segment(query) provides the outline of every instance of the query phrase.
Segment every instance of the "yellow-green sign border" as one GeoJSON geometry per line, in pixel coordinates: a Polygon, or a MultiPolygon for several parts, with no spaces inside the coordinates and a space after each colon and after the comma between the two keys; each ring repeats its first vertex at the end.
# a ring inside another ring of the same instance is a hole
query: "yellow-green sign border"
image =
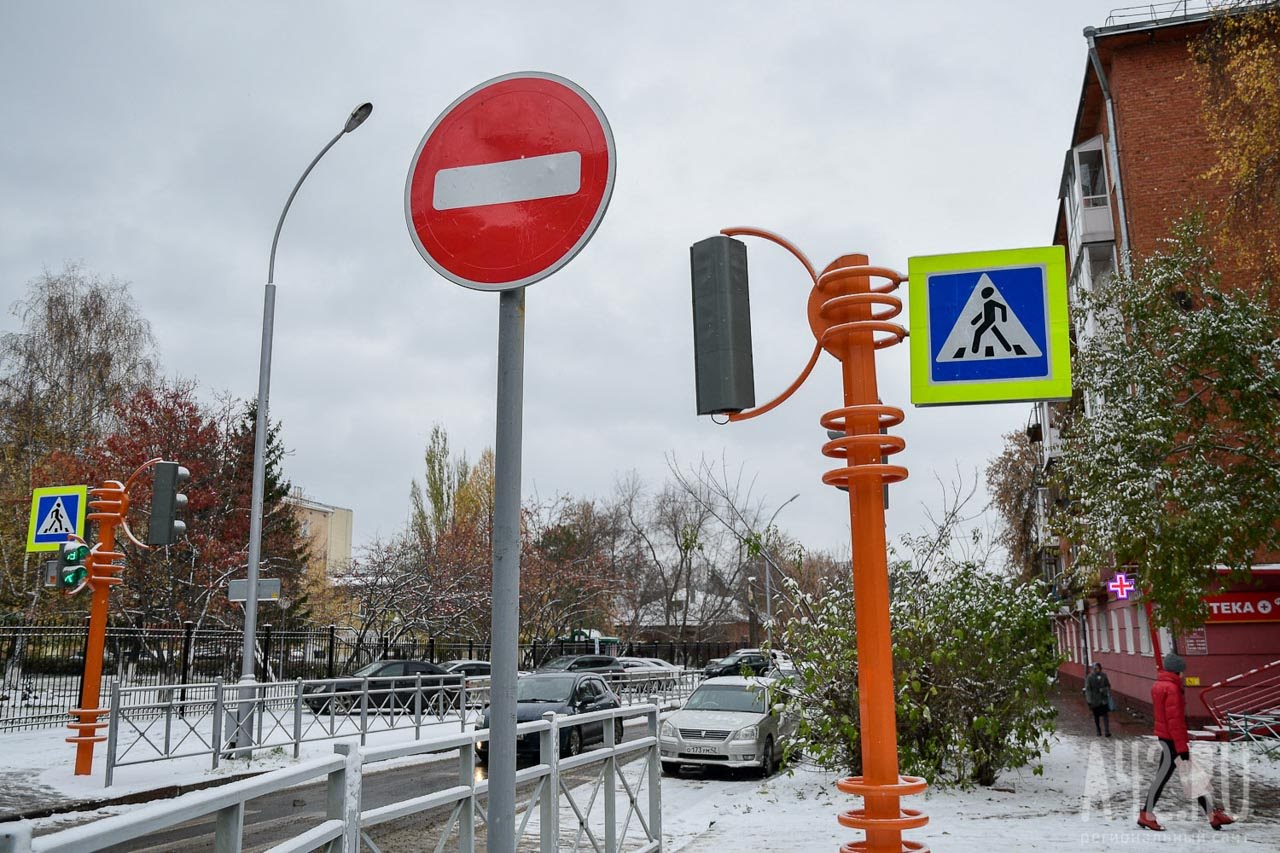
{"type": "Polygon", "coordinates": [[[911,400],[915,406],[950,405],[976,403],[1047,401],[1068,400],[1072,395],[1069,323],[1065,247],[1055,246],[912,257],[908,258],[911,380],[911,400]],[[1041,379],[998,379],[978,381],[933,383],[930,378],[931,345],[928,317],[928,276],[938,273],[962,273],[1017,266],[1044,266],[1046,273],[1046,311],[1049,376],[1041,379]]]}
{"type": "Polygon", "coordinates": [[[84,537],[86,532],[85,526],[88,496],[88,488],[84,485],[77,486],[56,486],[33,489],[27,544],[27,552],[58,551],[61,547],[62,542],[49,542],[39,543],[35,541],[38,519],[37,517],[40,499],[51,495],[66,496],[75,495],[79,497],[75,530],[77,535],[84,537]]]}

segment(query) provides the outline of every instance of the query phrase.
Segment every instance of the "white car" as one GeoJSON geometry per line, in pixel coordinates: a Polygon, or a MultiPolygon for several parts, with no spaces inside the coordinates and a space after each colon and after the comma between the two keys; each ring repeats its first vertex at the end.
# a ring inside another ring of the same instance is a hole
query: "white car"
{"type": "Polygon", "coordinates": [[[643,692],[647,690],[669,689],[675,681],[673,670],[648,658],[630,657],[619,657],[618,660],[626,670],[621,679],[615,679],[615,684],[631,692],[643,692]]]}
{"type": "Polygon", "coordinates": [[[723,676],[704,680],[681,709],[666,719],[660,727],[659,745],[663,772],[667,775],[677,775],[681,765],[698,765],[734,768],[758,768],[764,777],[777,769],[786,744],[794,736],[798,721],[795,713],[784,707],[774,708],[773,679],[753,677],[723,676]]]}

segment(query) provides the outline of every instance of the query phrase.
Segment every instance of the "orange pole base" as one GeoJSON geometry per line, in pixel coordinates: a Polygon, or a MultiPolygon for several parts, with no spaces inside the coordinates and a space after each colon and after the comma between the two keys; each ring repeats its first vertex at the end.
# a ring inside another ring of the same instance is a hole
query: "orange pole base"
{"type": "Polygon", "coordinates": [[[826,473],[823,482],[847,489],[851,521],[860,722],[863,775],[840,780],[838,790],[863,797],[865,806],[840,813],[840,825],[865,831],[865,839],[844,845],[841,852],[896,853],[928,850],[923,844],[902,840],[902,831],[926,825],[928,818],[919,810],[900,808],[901,796],[923,792],[928,784],[921,778],[900,776],[896,735],[896,705],[890,623],[883,485],[906,479],[906,468],[885,463],[882,458],[905,449],[904,440],[881,432],[903,421],[903,411],[880,403],[875,372],[875,350],[902,342],[907,330],[889,321],[903,309],[900,299],[889,294],[905,277],[887,268],[870,266],[865,255],[845,255],[832,262],[818,278],[809,298],[809,321],[818,343],[842,363],[844,406],[822,416],[823,427],[846,434],[824,444],[823,454],[846,461],[845,467],[826,473]],[[889,279],[889,284],[872,288],[872,277],[889,279]]]}

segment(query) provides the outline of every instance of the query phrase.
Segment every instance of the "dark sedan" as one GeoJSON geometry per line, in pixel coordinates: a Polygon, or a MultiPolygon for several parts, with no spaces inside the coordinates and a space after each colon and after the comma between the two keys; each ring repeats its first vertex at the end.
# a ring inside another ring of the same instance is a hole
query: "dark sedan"
{"type": "Polygon", "coordinates": [[[773,666],[771,662],[762,652],[756,650],[743,650],[708,664],[704,669],[704,677],[709,678],[717,677],[742,675],[744,670],[751,675],[760,676],[773,666]]]}
{"type": "MultiPolygon", "coordinates": [[[[621,701],[598,674],[563,672],[538,672],[520,678],[517,683],[517,722],[539,721],[547,711],[565,715],[582,714],[621,707],[621,701]]],[[[574,726],[567,720],[560,723],[560,754],[565,757],[580,754],[586,745],[604,742],[604,722],[597,722],[574,726]]],[[[539,734],[521,735],[517,744],[517,752],[536,755],[539,750],[539,734]]],[[[476,748],[477,761],[487,764],[488,742],[479,742],[476,748]]],[[[615,742],[622,742],[623,724],[620,717],[614,720],[615,742]]],[[[486,729],[490,726],[490,710],[486,709],[477,728],[486,729]]]]}
{"type": "Polygon", "coordinates": [[[365,677],[371,679],[369,686],[368,709],[375,712],[399,708],[414,708],[416,688],[420,685],[422,698],[421,706],[424,711],[439,710],[441,705],[451,704],[461,687],[462,675],[449,673],[439,665],[430,662],[410,660],[375,661],[347,676],[331,681],[311,683],[305,689],[304,700],[314,713],[351,713],[359,710],[365,677]]]}
{"type": "Polygon", "coordinates": [[[606,673],[623,674],[626,670],[616,656],[587,654],[585,655],[566,655],[555,658],[538,667],[537,672],[550,671],[560,671],[606,673]]]}

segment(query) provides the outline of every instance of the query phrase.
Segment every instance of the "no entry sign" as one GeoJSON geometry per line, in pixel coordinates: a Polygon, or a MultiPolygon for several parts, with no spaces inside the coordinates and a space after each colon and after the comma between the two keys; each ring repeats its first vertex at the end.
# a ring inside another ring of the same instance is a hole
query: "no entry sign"
{"type": "Polygon", "coordinates": [[[500,291],[526,286],[558,270],[584,247],[603,218],[613,189],[616,162],[613,138],[607,120],[595,101],[573,82],[547,73],[523,72],[499,77],[476,86],[449,106],[429,128],[412,160],[405,191],[406,218],[416,247],[431,266],[448,279],[475,290],[500,291]]]}

